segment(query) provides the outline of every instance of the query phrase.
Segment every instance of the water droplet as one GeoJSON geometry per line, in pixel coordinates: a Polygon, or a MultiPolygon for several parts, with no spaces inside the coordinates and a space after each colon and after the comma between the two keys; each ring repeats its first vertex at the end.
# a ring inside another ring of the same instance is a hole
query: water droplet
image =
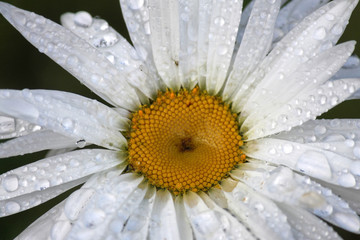
{"type": "Polygon", "coordinates": [[[85,139],[81,139],[77,141],[76,144],[79,148],[82,148],[86,146],[86,140],[85,139]]]}
{"type": "Polygon", "coordinates": [[[88,12],[82,11],[78,12],[77,12],[74,17],[74,23],[79,26],[83,27],[87,27],[91,26],[93,20],[91,16],[88,12]]]}
{"type": "Polygon", "coordinates": [[[343,174],[339,177],[338,182],[341,186],[346,187],[351,187],[355,186],[356,182],[356,181],[353,175],[349,173],[345,173],[347,174],[343,174]]]}
{"type": "Polygon", "coordinates": [[[345,145],[349,147],[354,147],[355,145],[355,141],[351,139],[346,139],[345,141],[345,145]]]}
{"type": "Polygon", "coordinates": [[[360,161],[354,161],[350,166],[349,168],[351,172],[352,173],[358,176],[360,176],[360,161]]]}
{"type": "Polygon", "coordinates": [[[284,153],[287,154],[291,153],[293,151],[293,147],[292,144],[284,144],[282,147],[284,153]]]}
{"type": "Polygon", "coordinates": [[[319,27],[314,33],[313,37],[318,40],[323,40],[326,36],[326,29],[323,27],[319,27]]]}
{"type": "Polygon", "coordinates": [[[72,119],[68,118],[64,118],[62,122],[61,123],[62,127],[63,126],[66,131],[71,132],[73,131],[75,123],[74,125],[74,123],[72,119]]]}
{"type": "Polygon", "coordinates": [[[89,228],[93,228],[102,223],[105,218],[106,215],[105,212],[99,209],[93,209],[86,211],[84,214],[84,220],[85,226],[89,228]]]}
{"type": "Polygon", "coordinates": [[[74,67],[78,64],[79,60],[76,56],[72,55],[71,54],[68,58],[67,56],[66,62],[68,65],[74,67]]]}
{"type": "Polygon", "coordinates": [[[13,11],[12,14],[13,19],[15,20],[16,24],[23,25],[25,25],[26,21],[26,15],[23,13],[19,11],[13,11]]]}
{"type": "Polygon", "coordinates": [[[226,45],[220,45],[219,47],[218,45],[217,53],[220,55],[225,55],[228,51],[228,46],[226,45]]]}
{"type": "Polygon", "coordinates": [[[314,129],[314,131],[316,135],[320,135],[325,134],[327,130],[325,126],[321,125],[317,125],[314,129]]]}
{"type": "Polygon", "coordinates": [[[336,24],[331,30],[331,32],[335,35],[341,35],[343,31],[343,28],[341,24],[336,24]]]}
{"type": "Polygon", "coordinates": [[[336,18],[335,17],[333,14],[329,13],[328,12],[325,16],[327,20],[332,21],[336,18]]]}
{"type": "Polygon", "coordinates": [[[140,9],[144,4],[144,0],[128,0],[127,3],[127,4],[129,7],[130,8],[134,10],[140,9]]]}
{"type": "Polygon", "coordinates": [[[322,105],[326,104],[327,100],[327,97],[323,95],[320,97],[320,104],[322,105]]]}
{"type": "Polygon", "coordinates": [[[339,98],[336,96],[335,96],[331,98],[331,105],[334,106],[338,104],[339,102],[339,98]]]}
{"type": "Polygon", "coordinates": [[[46,189],[50,186],[50,182],[46,179],[41,179],[37,181],[35,185],[35,190],[41,191],[46,189]]]}
{"type": "Polygon", "coordinates": [[[6,203],[5,206],[5,212],[8,214],[13,214],[19,212],[21,208],[19,204],[17,202],[13,201],[10,201],[6,203]]]}
{"type": "Polygon", "coordinates": [[[222,17],[216,17],[214,20],[214,22],[216,25],[221,27],[222,26],[225,24],[225,19],[222,17]]]}
{"type": "Polygon", "coordinates": [[[332,174],[331,171],[327,158],[323,153],[315,151],[306,151],[301,155],[297,161],[296,168],[302,172],[306,173],[307,175],[316,177],[322,179],[330,179],[332,174]]]}
{"type": "Polygon", "coordinates": [[[19,186],[19,180],[17,176],[18,175],[12,174],[5,176],[2,182],[2,184],[5,190],[9,192],[12,192],[17,190],[19,186]]]}
{"type": "Polygon", "coordinates": [[[118,42],[118,38],[115,33],[111,32],[108,33],[103,35],[104,36],[98,37],[93,39],[93,45],[98,48],[108,47],[112,46],[116,43],[118,42]]]}

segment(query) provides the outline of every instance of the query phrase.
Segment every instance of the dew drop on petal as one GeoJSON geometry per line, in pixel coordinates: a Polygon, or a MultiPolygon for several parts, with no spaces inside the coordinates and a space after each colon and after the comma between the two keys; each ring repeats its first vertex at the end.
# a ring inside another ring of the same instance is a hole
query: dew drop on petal
{"type": "Polygon", "coordinates": [[[358,146],[353,149],[353,153],[356,158],[360,159],[360,147],[358,146]]]}
{"type": "Polygon", "coordinates": [[[130,8],[134,10],[140,9],[144,4],[144,0],[128,0],[127,3],[127,4],[129,7],[130,8]]]}
{"type": "Polygon", "coordinates": [[[19,204],[17,202],[13,201],[10,201],[6,203],[5,206],[5,210],[6,214],[13,214],[19,212],[21,208],[19,204]]]}
{"type": "Polygon", "coordinates": [[[326,36],[326,29],[323,27],[319,27],[314,33],[313,37],[318,40],[323,40],[326,36]]]}
{"type": "Polygon", "coordinates": [[[72,119],[68,118],[64,118],[62,122],[61,123],[62,127],[63,126],[66,131],[73,131],[74,125],[74,123],[72,119]]]}
{"type": "Polygon", "coordinates": [[[286,154],[288,154],[292,152],[293,150],[293,145],[291,144],[284,144],[282,147],[283,152],[286,154]]]}
{"type": "Polygon", "coordinates": [[[105,212],[99,209],[92,209],[86,212],[85,212],[84,216],[84,220],[85,226],[89,228],[93,228],[102,223],[105,218],[106,215],[105,212]]]}
{"type": "Polygon", "coordinates": [[[26,21],[26,15],[23,13],[18,11],[14,11],[13,13],[12,11],[12,16],[15,22],[20,25],[25,25],[26,21]]]}
{"type": "Polygon", "coordinates": [[[77,12],[74,17],[74,23],[79,26],[83,27],[87,27],[91,26],[92,22],[93,21],[91,16],[88,12],[82,11],[78,12],[77,12]]]}
{"type": "Polygon", "coordinates": [[[353,173],[355,175],[360,176],[360,161],[354,161],[350,166],[350,168],[349,168],[352,174],[353,173]]]}
{"type": "Polygon", "coordinates": [[[35,185],[35,190],[41,191],[46,189],[50,186],[50,182],[46,179],[41,179],[37,181],[35,185]]]}
{"type": "Polygon", "coordinates": [[[328,163],[327,158],[323,153],[315,151],[306,151],[301,155],[297,161],[296,168],[302,172],[306,173],[308,175],[313,176],[317,178],[324,179],[330,179],[332,174],[331,171],[330,167],[328,163]]]}
{"type": "Polygon", "coordinates": [[[9,192],[12,192],[17,190],[19,186],[19,180],[17,176],[18,175],[13,174],[9,174],[11,175],[8,175],[3,179],[2,184],[5,190],[9,192]]]}
{"type": "Polygon", "coordinates": [[[81,139],[76,142],[77,147],[81,148],[85,147],[86,143],[86,140],[85,139],[81,139]]]}
{"type": "Polygon", "coordinates": [[[326,133],[327,130],[325,126],[321,125],[317,125],[314,129],[316,135],[321,135],[325,133],[326,133]]]}
{"type": "Polygon", "coordinates": [[[225,23],[225,21],[223,17],[217,17],[214,19],[214,23],[218,26],[223,26],[225,23]]]}
{"type": "Polygon", "coordinates": [[[351,187],[355,186],[356,182],[355,178],[352,174],[348,173],[344,173],[346,174],[343,174],[339,177],[338,182],[341,186],[346,187],[351,187]]]}

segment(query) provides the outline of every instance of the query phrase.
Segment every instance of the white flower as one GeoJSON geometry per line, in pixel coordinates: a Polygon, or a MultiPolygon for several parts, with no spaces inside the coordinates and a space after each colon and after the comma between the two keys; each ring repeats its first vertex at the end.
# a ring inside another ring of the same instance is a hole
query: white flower
{"type": "Polygon", "coordinates": [[[0,2],[0,13],[34,45],[71,73],[113,107],[72,93],[46,90],[0,90],[0,139],[11,139],[0,144],[0,157],[4,158],[44,150],[51,150],[46,158],[0,175],[0,216],[7,216],[36,206],[84,182],[82,187],[37,220],[20,235],[19,239],[238,239],[336,239],[341,238],[328,225],[317,217],[354,233],[360,233],[360,193],[360,119],[314,120],[318,116],[342,101],[359,96],[360,83],[359,58],[351,56],[355,43],[351,41],[336,45],[356,4],[356,0],[315,1],[311,0],[293,0],[282,8],[283,0],[259,0],[251,2],[241,15],[242,1],[121,1],[121,7],[134,47],[99,18],[92,18],[87,12],[67,13],[62,16],[62,27],[42,17],[0,2]],[[181,111],[180,104],[205,106],[188,115],[181,111]],[[160,164],[146,165],[149,158],[170,160],[160,164]],[[213,105],[221,109],[214,116],[204,110],[213,105]],[[197,103],[182,99],[181,95],[202,99],[197,103]],[[222,162],[218,155],[233,158],[233,162],[222,162]],[[222,104],[222,100],[230,105],[232,113],[222,104]],[[241,163],[242,151],[246,154],[246,162],[241,163]],[[155,111],[160,115],[153,118],[148,114],[155,111]],[[184,158],[190,162],[179,166],[184,158]],[[155,129],[155,135],[146,135],[155,129]],[[170,120],[176,123],[166,125],[170,120]]]}

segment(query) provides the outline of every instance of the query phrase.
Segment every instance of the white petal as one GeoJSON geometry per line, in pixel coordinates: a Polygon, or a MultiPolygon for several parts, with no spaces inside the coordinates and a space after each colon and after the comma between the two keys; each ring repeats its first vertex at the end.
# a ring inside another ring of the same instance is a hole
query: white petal
{"type": "Polygon", "coordinates": [[[77,95],[65,92],[42,90],[25,90],[21,91],[15,90],[0,90],[0,112],[13,116],[44,127],[69,137],[85,141],[109,148],[118,148],[124,144],[126,144],[126,140],[118,130],[125,130],[128,123],[127,119],[120,116],[117,112],[106,106],[96,101],[77,95]]]}
{"type": "Polygon", "coordinates": [[[191,89],[197,84],[199,71],[198,73],[199,66],[198,55],[199,28],[199,24],[200,1],[179,1],[179,16],[180,25],[179,23],[180,39],[179,66],[180,70],[179,69],[180,79],[183,86],[189,89],[191,89]]]}
{"type": "Polygon", "coordinates": [[[121,8],[132,42],[134,45],[138,55],[147,64],[149,72],[146,74],[149,74],[158,88],[162,87],[163,83],[158,75],[155,65],[153,55],[151,43],[150,38],[151,34],[149,18],[148,0],[138,1],[120,0],[121,8]]]}
{"type": "Polygon", "coordinates": [[[243,124],[242,128],[251,128],[251,125],[260,121],[270,114],[283,106],[296,97],[313,89],[319,86],[329,79],[332,75],[336,73],[346,61],[346,59],[350,56],[354,49],[355,42],[351,41],[334,47],[324,51],[312,58],[308,61],[300,65],[298,69],[289,76],[283,76],[275,81],[266,84],[262,84],[259,90],[255,90],[252,96],[248,100],[242,110],[240,118],[246,120],[243,124]]]}
{"type": "Polygon", "coordinates": [[[156,188],[149,186],[148,191],[139,206],[134,211],[127,221],[122,232],[122,237],[125,239],[145,239],[148,234],[148,230],[149,226],[151,213],[154,205],[156,193],[156,188]]]}
{"type": "Polygon", "coordinates": [[[128,42],[127,40],[118,33],[111,27],[108,24],[105,20],[98,18],[92,18],[90,14],[82,11],[74,14],[72,13],[66,13],[61,16],[61,21],[62,25],[90,44],[95,47],[106,56],[109,61],[122,73],[124,78],[131,86],[135,87],[142,92],[148,97],[152,97],[157,93],[157,89],[154,85],[154,81],[145,74],[148,70],[144,62],[140,59],[135,50],[128,42]]]}
{"type": "Polygon", "coordinates": [[[48,240],[50,236],[52,240],[61,240],[65,237],[67,232],[71,229],[71,224],[64,215],[64,210],[65,200],[54,207],[44,214],[23,231],[23,232],[14,239],[19,240],[30,240],[34,239],[41,240],[48,240]]]}
{"type": "Polygon", "coordinates": [[[95,192],[91,196],[82,210],[67,237],[69,239],[102,239],[106,235],[117,235],[119,226],[123,226],[127,218],[127,217],[122,214],[128,215],[125,210],[128,206],[130,212],[140,203],[146,192],[146,189],[139,189],[138,187],[143,178],[142,177],[138,177],[134,174],[124,174],[107,180],[106,184],[97,184],[95,192]]]}
{"type": "Polygon", "coordinates": [[[226,205],[221,207],[228,209],[257,237],[260,239],[293,239],[290,225],[286,222],[286,217],[276,205],[270,200],[262,196],[254,191],[246,185],[240,182],[234,182],[234,180],[227,179],[221,182],[222,190],[213,189],[209,193],[210,197],[215,201],[218,200],[214,195],[215,192],[222,192],[224,197],[226,200],[226,205]]]}
{"type": "Polygon", "coordinates": [[[358,215],[360,212],[360,204],[359,200],[360,196],[360,191],[357,189],[353,189],[345,188],[327,183],[325,182],[321,182],[321,185],[330,189],[334,192],[333,193],[339,196],[349,204],[350,208],[354,210],[358,215]]]}
{"type": "Polygon", "coordinates": [[[262,168],[247,170],[241,170],[241,168],[233,172],[233,176],[237,178],[256,190],[268,197],[278,202],[282,202],[292,206],[297,206],[312,212],[320,217],[333,224],[352,232],[360,233],[360,217],[351,209],[350,209],[348,204],[337,196],[332,193],[330,189],[324,188],[317,183],[304,176],[292,172],[289,168],[283,167],[272,167],[264,164],[262,168]]]}
{"type": "MultiPolygon", "coordinates": [[[[279,134],[272,137],[290,141],[291,141],[308,145],[314,147],[320,148],[324,150],[333,152],[348,158],[358,161],[360,161],[360,119],[337,119],[329,120],[323,119],[321,120],[310,120],[300,126],[294,128],[288,132],[282,132],[279,134]]],[[[355,164],[350,167],[352,173],[356,175],[360,175],[360,165],[358,166],[355,164]]]]}
{"type": "Polygon", "coordinates": [[[32,124],[21,119],[18,119],[6,116],[1,116],[0,114],[0,139],[5,139],[17,137],[22,136],[38,131],[42,129],[42,127],[37,125],[32,124]]]}
{"type": "Polygon", "coordinates": [[[291,225],[296,239],[311,240],[325,239],[329,240],[342,239],[333,229],[324,222],[310,213],[305,210],[284,204],[279,203],[279,208],[287,215],[288,221],[291,225]]]}
{"type": "Polygon", "coordinates": [[[358,89],[360,89],[360,79],[342,79],[344,80],[331,81],[303,93],[278,109],[277,111],[270,114],[264,119],[254,123],[253,124],[251,129],[241,129],[248,140],[255,139],[277,133],[285,130],[287,131],[294,127],[302,124],[302,123],[315,118],[345,100],[358,89]]]}
{"type": "Polygon", "coordinates": [[[182,196],[177,196],[175,199],[175,207],[177,219],[178,227],[179,227],[179,231],[181,234],[182,239],[192,240],[193,238],[193,232],[191,227],[189,221],[185,208],[182,196]]]}
{"type": "Polygon", "coordinates": [[[151,34],[150,37],[152,49],[155,65],[161,78],[170,89],[177,90],[180,88],[181,84],[179,77],[179,52],[180,48],[179,25],[179,5],[178,1],[173,1],[149,0],[149,21],[151,34]]]}
{"type": "Polygon", "coordinates": [[[179,231],[174,203],[174,201],[169,191],[165,190],[157,190],[156,195],[155,202],[152,210],[149,229],[148,238],[152,240],[163,239],[181,239],[181,234],[179,231]]]}
{"type": "Polygon", "coordinates": [[[16,138],[0,144],[0,158],[3,158],[20,155],[51,149],[58,149],[70,147],[77,147],[76,142],[78,141],[73,138],[69,138],[57,133],[47,130],[43,130],[45,131],[40,131],[34,132],[24,136],[16,138]]]}
{"type": "Polygon", "coordinates": [[[72,152],[43,159],[33,163],[23,166],[0,175],[1,184],[0,191],[0,200],[8,200],[15,197],[34,192],[40,191],[85,177],[94,173],[102,171],[118,165],[124,161],[125,157],[118,152],[107,150],[96,149],[92,150],[81,150],[72,152]]]}
{"type": "MultiPolygon", "coordinates": [[[[328,0],[291,0],[282,8],[280,12],[275,26],[276,30],[274,38],[274,41],[278,41],[286,34],[295,26],[308,15],[314,11],[328,2],[328,0]]],[[[329,14],[328,18],[333,18],[333,16],[329,14]]]]}
{"type": "Polygon", "coordinates": [[[236,1],[225,1],[227,2],[217,1],[213,1],[212,11],[210,20],[209,33],[204,37],[208,38],[207,62],[206,67],[207,71],[206,78],[206,89],[209,93],[214,95],[217,94],[223,85],[228,71],[233,52],[242,10],[242,0],[236,1]]]}
{"type": "Polygon", "coordinates": [[[245,153],[249,156],[253,158],[259,159],[273,163],[277,165],[284,165],[310,176],[337,185],[359,189],[360,187],[360,176],[351,173],[351,168],[354,166],[359,164],[359,161],[355,161],[332,152],[311,146],[297,143],[289,141],[271,138],[265,138],[249,142],[246,146],[245,153]]]}
{"type": "Polygon", "coordinates": [[[129,109],[137,109],[140,103],[134,89],[124,80],[124,76],[115,68],[103,54],[68,30],[57,24],[34,13],[19,9],[7,3],[0,3],[0,11],[11,24],[21,32],[21,34],[42,52],[46,54],[76,77],[84,84],[100,96],[111,103],[129,109]]]}
{"type": "MultiPolygon", "coordinates": [[[[0,199],[0,217],[11,215],[34,207],[39,205],[51,199],[52,199],[68,190],[85,182],[89,177],[82,177],[84,178],[79,178],[73,181],[69,181],[63,184],[59,185],[54,185],[48,188],[45,188],[50,185],[49,181],[46,179],[39,179],[35,187],[37,189],[33,192],[29,192],[34,186],[30,186],[30,189],[26,189],[26,187],[18,186],[19,191],[23,191],[24,193],[18,196],[12,197],[8,199],[7,198],[8,192],[4,193],[7,194],[0,197],[4,198],[4,196],[6,200],[0,199]]],[[[13,187],[17,184],[24,184],[26,180],[23,178],[18,179],[16,174],[12,175],[11,174],[6,176],[2,179],[3,186],[0,190],[2,195],[5,188],[10,189],[9,187],[13,187]],[[20,183],[14,183],[14,181],[20,181],[20,183]],[[4,187],[4,183],[8,185],[4,187]],[[11,184],[7,182],[12,181],[11,184]]],[[[54,181],[58,181],[57,179],[54,181]]]]}
{"type": "Polygon", "coordinates": [[[200,192],[200,197],[197,193],[190,192],[184,195],[184,200],[185,208],[189,217],[190,222],[192,226],[196,239],[255,239],[250,232],[248,232],[244,226],[236,219],[230,214],[220,207],[215,204],[206,194],[200,192]]]}
{"type": "Polygon", "coordinates": [[[257,0],[252,9],[251,15],[244,34],[240,47],[238,51],[233,65],[233,69],[229,76],[224,89],[223,96],[226,99],[232,95],[235,90],[239,87],[244,80],[257,66],[263,59],[269,51],[272,41],[273,30],[276,18],[279,11],[281,1],[277,0],[273,2],[266,0],[257,0]]]}
{"type": "Polygon", "coordinates": [[[347,23],[352,11],[356,5],[357,1],[349,0],[333,1],[319,9],[307,17],[291,31],[281,40],[253,73],[246,80],[234,96],[233,103],[233,107],[234,111],[239,112],[248,99],[257,88],[258,92],[263,90],[262,86],[275,81],[283,76],[290,76],[301,64],[320,52],[332,46],[338,39],[343,31],[333,33],[332,28],[339,28],[343,29],[347,23]],[[332,13],[336,20],[328,20],[327,15],[332,13]],[[297,54],[301,52],[301,57],[297,54]]]}

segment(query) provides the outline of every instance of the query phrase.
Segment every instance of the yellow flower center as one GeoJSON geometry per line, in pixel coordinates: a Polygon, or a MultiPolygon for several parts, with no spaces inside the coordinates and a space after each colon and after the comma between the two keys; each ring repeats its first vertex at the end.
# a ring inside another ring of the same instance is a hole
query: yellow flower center
{"type": "Polygon", "coordinates": [[[128,147],[130,167],[136,172],[143,174],[153,186],[170,190],[175,194],[180,194],[190,190],[195,192],[200,191],[206,191],[219,184],[221,180],[225,178],[234,167],[245,160],[245,156],[240,148],[243,144],[236,119],[236,114],[231,113],[228,105],[224,104],[220,98],[211,96],[204,92],[200,92],[197,86],[191,92],[183,89],[176,93],[169,90],[164,93],[159,93],[155,101],[150,106],[144,106],[133,114],[128,147]]]}

